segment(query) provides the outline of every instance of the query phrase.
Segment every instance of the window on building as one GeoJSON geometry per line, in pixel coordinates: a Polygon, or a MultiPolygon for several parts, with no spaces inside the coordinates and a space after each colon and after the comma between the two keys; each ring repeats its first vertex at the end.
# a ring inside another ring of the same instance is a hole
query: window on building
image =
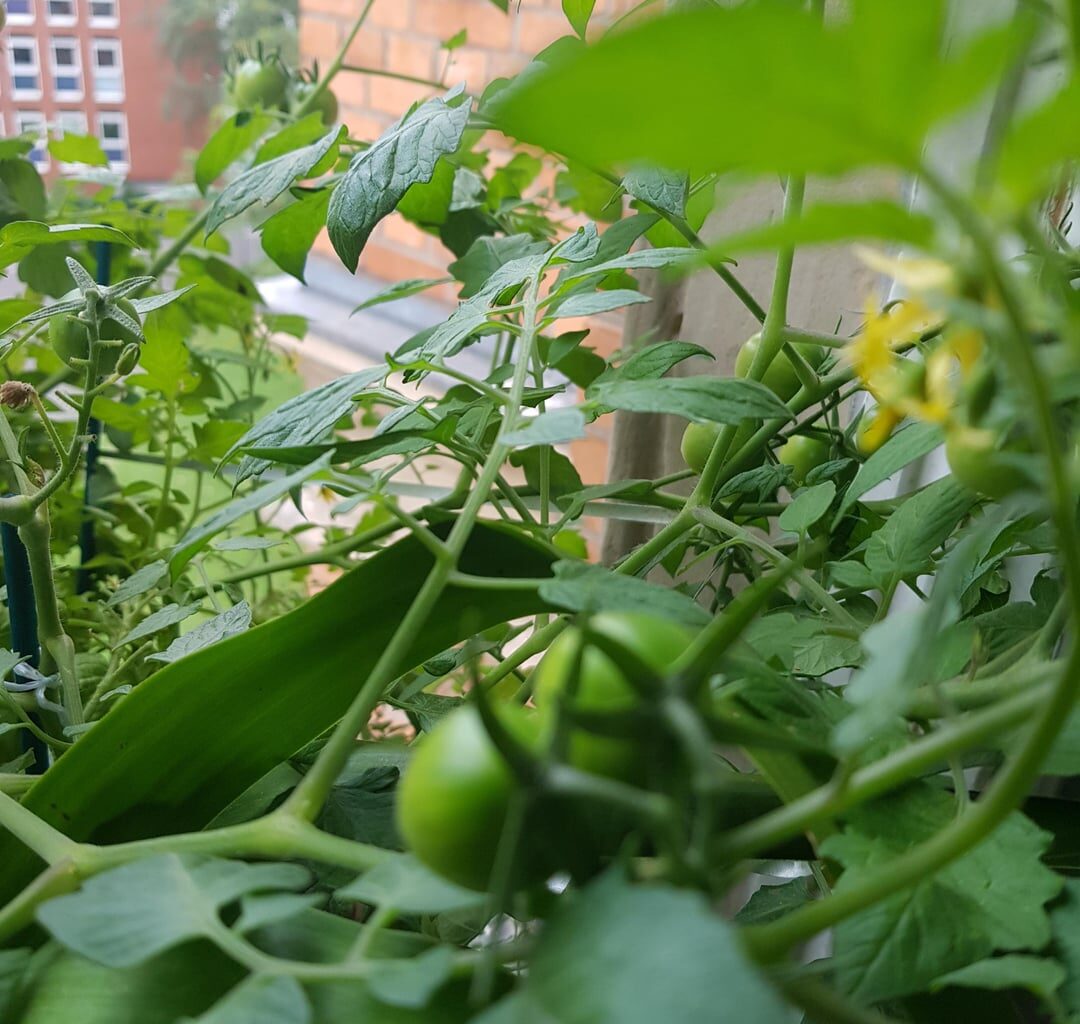
{"type": "Polygon", "coordinates": [[[59,111],[56,117],[56,127],[61,137],[70,134],[84,136],[88,133],[88,122],[86,112],[79,110],[59,111]]]}
{"type": "Polygon", "coordinates": [[[89,0],[90,25],[94,27],[115,27],[118,23],[118,0],[89,0]]]}
{"type": "Polygon", "coordinates": [[[82,72],[78,41],[74,38],[54,39],[50,42],[54,92],[57,98],[62,100],[81,99],[83,94],[82,72]]]}
{"type": "Polygon", "coordinates": [[[127,166],[129,162],[128,140],[126,116],[121,112],[103,112],[98,114],[98,133],[104,152],[110,163],[115,169],[117,165],[127,166]]]}
{"type": "Polygon", "coordinates": [[[33,37],[21,37],[11,36],[8,49],[14,99],[41,99],[41,84],[37,42],[33,37]]]}
{"type": "Polygon", "coordinates": [[[124,99],[124,88],[120,40],[97,38],[92,41],[93,57],[93,81],[95,98],[100,101],[115,102],[124,99]]]}
{"type": "Polygon", "coordinates": [[[34,0],[8,0],[7,6],[8,22],[14,25],[31,23],[34,19],[34,0]]]}
{"type": "Polygon", "coordinates": [[[48,23],[56,25],[71,25],[75,23],[76,17],[76,0],[45,0],[48,23]]]}
{"type": "Polygon", "coordinates": [[[15,115],[15,122],[16,134],[33,136],[36,142],[29,155],[31,160],[39,170],[46,170],[49,165],[49,156],[47,146],[47,128],[44,114],[37,111],[17,111],[15,115]]]}

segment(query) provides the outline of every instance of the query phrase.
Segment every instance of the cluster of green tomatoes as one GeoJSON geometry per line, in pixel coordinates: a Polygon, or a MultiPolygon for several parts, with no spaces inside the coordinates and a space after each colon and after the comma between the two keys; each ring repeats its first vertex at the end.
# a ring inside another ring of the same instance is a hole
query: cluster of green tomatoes
{"type": "MultiPolygon", "coordinates": [[[[509,856],[515,887],[537,883],[559,871],[586,876],[617,851],[628,830],[626,820],[566,797],[541,795],[525,809],[515,849],[502,853],[513,801],[523,793],[522,781],[493,739],[477,705],[470,701],[447,714],[429,734],[422,736],[397,792],[398,829],[413,853],[435,872],[462,886],[483,891],[491,886],[499,856],[509,856]]],[[[581,629],[571,625],[554,640],[529,678],[533,708],[491,695],[489,705],[505,735],[540,765],[557,747],[559,762],[598,778],[641,785],[656,766],[655,725],[643,714],[635,727],[632,723],[643,699],[610,656],[588,640],[581,629]],[[594,721],[621,719],[620,729],[606,731],[593,727],[594,721]]],[[[665,673],[691,642],[692,634],[676,623],[635,613],[602,613],[589,619],[589,633],[618,645],[659,675],[665,673]]]]}

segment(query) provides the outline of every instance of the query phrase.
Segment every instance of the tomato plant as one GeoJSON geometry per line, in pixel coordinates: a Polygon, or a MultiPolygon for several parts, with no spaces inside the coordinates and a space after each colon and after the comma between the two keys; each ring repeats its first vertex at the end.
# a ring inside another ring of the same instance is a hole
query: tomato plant
{"type": "MultiPolygon", "coordinates": [[[[1077,242],[1071,214],[1079,155],[1076,13],[1066,3],[1021,4],[1005,23],[981,10],[959,39],[943,3],[638,4],[614,26],[590,3],[563,2],[567,35],[512,78],[443,90],[407,72],[348,63],[354,38],[375,28],[363,4],[326,67],[311,73],[261,56],[234,61],[233,94],[194,162],[194,187],[134,192],[104,171],[38,175],[31,137],[0,141],[2,561],[0,632],[0,1018],[15,1021],[570,1022],[1045,1020],[1063,1024],[1080,1016],[1077,801],[1061,778],[1080,774],[1080,535],[1077,530],[1077,242]],[[322,231],[348,273],[357,271],[374,230],[399,216],[441,244],[448,276],[395,281],[362,303],[366,312],[452,283],[459,300],[392,351],[309,387],[280,344],[307,335],[304,318],[270,308],[236,238],[256,234],[268,264],[300,281],[322,231]],[[375,139],[351,131],[341,76],[404,77],[423,96],[375,139]],[[652,300],[658,317],[612,353],[596,319],[652,300]],[[613,436],[616,469],[602,481],[583,455],[613,436]],[[852,244],[872,276],[854,274],[835,248],[852,244]],[[665,418],[686,421],[679,468],[665,418]]],[[[503,23],[530,13],[498,3],[484,29],[503,23]]]]}

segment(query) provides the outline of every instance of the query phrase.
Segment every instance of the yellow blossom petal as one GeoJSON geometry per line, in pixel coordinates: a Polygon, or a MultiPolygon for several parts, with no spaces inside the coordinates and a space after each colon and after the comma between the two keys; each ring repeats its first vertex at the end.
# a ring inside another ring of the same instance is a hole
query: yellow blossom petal
{"type": "Polygon", "coordinates": [[[909,258],[893,257],[874,249],[856,245],[855,250],[860,260],[869,267],[888,276],[917,293],[934,291],[943,292],[954,292],[956,285],[956,275],[951,265],[944,261],[931,258],[909,258]]]}

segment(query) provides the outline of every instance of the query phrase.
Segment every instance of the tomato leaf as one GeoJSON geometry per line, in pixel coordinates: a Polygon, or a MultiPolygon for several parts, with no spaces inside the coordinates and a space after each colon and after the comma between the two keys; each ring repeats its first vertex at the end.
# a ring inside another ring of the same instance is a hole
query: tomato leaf
{"type": "Polygon", "coordinates": [[[404,914],[438,914],[471,908],[484,904],[484,894],[458,886],[434,874],[411,855],[407,855],[380,863],[347,886],[337,891],[337,898],[365,903],[374,906],[389,906],[404,914]]]}
{"type": "Polygon", "coordinates": [[[790,1011],[741,950],[735,931],[697,894],[663,885],[632,886],[611,872],[559,907],[538,940],[525,987],[529,997],[561,1024],[595,1024],[599,1021],[618,1021],[622,1024],[653,1024],[657,1021],[702,1021],[715,1019],[718,1006],[738,1007],[738,1020],[756,1024],[774,1024],[788,1019],[790,1011]]]}
{"type": "MultiPolygon", "coordinates": [[[[242,449],[296,448],[317,442],[341,419],[355,408],[354,395],[384,379],[388,371],[385,367],[376,366],[342,376],[289,400],[258,422],[236,441],[222,459],[223,464],[242,449]]],[[[237,469],[236,480],[241,482],[264,471],[268,465],[263,459],[244,456],[237,469]]]]}
{"type": "Polygon", "coordinates": [[[251,168],[239,176],[222,190],[211,208],[206,225],[206,234],[211,234],[225,222],[239,215],[256,203],[267,205],[277,198],[298,179],[309,174],[334,152],[346,130],[343,126],[329,131],[318,141],[251,168]]]}
{"type": "Polygon", "coordinates": [[[915,167],[926,135],[934,123],[975,101],[1000,71],[1011,44],[1007,31],[993,30],[967,47],[944,54],[942,43],[945,13],[944,0],[924,0],[916,6],[861,0],[848,21],[826,24],[785,4],[759,4],[674,11],[600,40],[596,45],[552,51],[490,102],[491,114],[504,132],[599,168],[637,161],[698,172],[732,170],[784,173],[836,173],[875,163],[915,167]],[[701,124],[701,104],[729,92],[732,82],[753,83],[735,103],[722,103],[706,131],[701,124]],[[649,89],[626,88],[646,76],[649,89]]]}
{"type": "Polygon", "coordinates": [[[451,91],[445,97],[431,99],[414,110],[367,148],[354,157],[347,172],[335,189],[329,205],[327,223],[330,239],[341,260],[350,271],[356,270],[360,254],[371,232],[380,220],[393,211],[412,185],[430,181],[440,158],[457,150],[471,109],[471,100],[451,91]]]}
{"type": "Polygon", "coordinates": [[[304,282],[307,256],[318,235],[324,227],[332,191],[328,188],[302,192],[297,201],[276,213],[261,224],[259,228],[263,250],[283,271],[304,282]]]}
{"type": "Polygon", "coordinates": [[[540,584],[540,596],[551,604],[571,611],[592,613],[606,611],[635,612],[659,616],[693,626],[703,626],[709,619],[708,613],[690,597],[680,592],[638,578],[615,573],[601,566],[574,561],[559,561],[554,566],[555,577],[540,584]]]}
{"type": "Polygon", "coordinates": [[[221,909],[249,893],[279,889],[295,890],[311,882],[309,871],[295,864],[254,864],[216,859],[198,859],[165,854],[139,860],[87,879],[78,892],[57,897],[39,906],[36,920],[67,948],[107,967],[133,967],[187,940],[209,935],[221,909]]]}
{"type": "Polygon", "coordinates": [[[650,380],[598,380],[587,390],[586,397],[589,402],[604,408],[640,412],[673,414],[697,422],[739,424],[745,420],[792,419],[791,413],[772,391],[758,382],[746,379],[696,376],[650,380]]]}
{"type": "MultiPolygon", "coordinates": [[[[1050,940],[1050,921],[1043,906],[1061,890],[1062,880],[1039,861],[1052,837],[1016,812],[976,848],[931,877],[841,922],[835,930],[835,966],[842,988],[869,1002],[895,998],[923,989],[944,974],[981,960],[995,950],[1039,950],[1050,940]]],[[[824,841],[820,852],[844,864],[845,871],[835,889],[839,891],[954,821],[955,796],[923,783],[850,813],[848,828],[824,841]]]]}
{"type": "Polygon", "coordinates": [[[251,976],[227,994],[208,1011],[189,1024],[247,1024],[256,1020],[261,1024],[311,1024],[312,1010],[304,991],[297,980],[287,976],[255,974],[251,976]]]}
{"type": "Polygon", "coordinates": [[[275,121],[265,112],[239,111],[223,123],[210,138],[198,155],[194,171],[196,185],[205,196],[207,190],[228,167],[241,157],[275,121]]]}
{"type": "Polygon", "coordinates": [[[217,615],[174,640],[165,651],[149,655],[148,660],[172,662],[220,641],[243,632],[250,628],[252,621],[252,611],[246,601],[240,601],[231,608],[217,615]]]}

